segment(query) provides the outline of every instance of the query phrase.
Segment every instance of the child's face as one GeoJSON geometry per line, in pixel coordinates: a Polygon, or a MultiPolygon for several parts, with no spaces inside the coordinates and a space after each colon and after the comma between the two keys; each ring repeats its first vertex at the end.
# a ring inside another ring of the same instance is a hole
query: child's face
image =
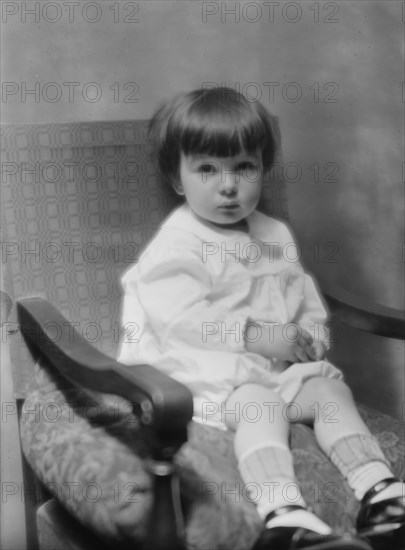
{"type": "Polygon", "coordinates": [[[180,181],[176,189],[183,194],[194,213],[200,217],[211,222],[223,225],[237,223],[253,212],[259,201],[262,188],[263,165],[261,151],[254,153],[243,153],[232,157],[222,158],[206,155],[194,155],[186,156],[181,153],[180,172],[180,181]]]}

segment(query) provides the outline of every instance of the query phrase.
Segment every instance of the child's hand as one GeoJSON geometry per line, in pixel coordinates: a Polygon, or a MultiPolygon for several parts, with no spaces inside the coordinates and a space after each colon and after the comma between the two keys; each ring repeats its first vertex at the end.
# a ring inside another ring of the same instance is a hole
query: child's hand
{"type": "Polygon", "coordinates": [[[259,333],[261,337],[257,338],[258,332],[257,327],[252,325],[252,331],[249,333],[249,327],[246,334],[246,348],[250,351],[261,354],[266,357],[275,357],[279,359],[293,363],[304,362],[309,362],[322,359],[325,352],[324,345],[320,342],[313,343],[313,338],[309,331],[293,324],[257,323],[260,328],[259,333]]]}
{"type": "Polygon", "coordinates": [[[270,329],[268,345],[268,356],[289,361],[293,363],[302,362],[307,362],[313,360],[311,354],[313,353],[312,349],[313,339],[310,333],[306,330],[294,325],[273,325],[270,329]]]}
{"type": "Polygon", "coordinates": [[[321,342],[319,341],[320,342],[315,342],[311,345],[312,351],[312,356],[313,360],[318,361],[324,359],[325,355],[326,349],[325,345],[321,342]]]}

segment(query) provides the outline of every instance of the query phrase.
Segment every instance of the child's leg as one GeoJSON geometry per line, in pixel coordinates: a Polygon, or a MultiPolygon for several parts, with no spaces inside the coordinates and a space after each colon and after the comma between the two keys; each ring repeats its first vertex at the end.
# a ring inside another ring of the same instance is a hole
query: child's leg
{"type": "MultiPolygon", "coordinates": [[[[380,448],[376,439],[371,433],[363,421],[358,411],[351,392],[347,385],[336,379],[317,377],[307,381],[295,399],[302,412],[302,417],[296,420],[303,422],[313,423],[315,435],[320,446],[325,453],[343,474],[354,491],[357,498],[361,500],[367,491],[381,480],[394,476],[388,462],[380,448]]],[[[400,495],[403,490],[403,485],[399,483],[387,487],[377,498],[382,499],[400,495]]]]}
{"type": "MultiPolygon", "coordinates": [[[[234,446],[241,476],[247,487],[251,484],[260,490],[260,498],[256,502],[259,515],[265,520],[270,513],[286,506],[294,505],[303,507],[275,518],[268,523],[266,527],[286,526],[303,527],[327,535],[332,530],[322,521],[307,510],[294,474],[292,454],[288,446],[289,424],[283,414],[284,403],[281,397],[268,388],[255,384],[247,384],[238,388],[227,400],[224,413],[227,426],[235,432],[234,446]]],[[[256,488],[255,497],[259,493],[256,488]]]]}
{"type": "Polygon", "coordinates": [[[292,454],[288,446],[289,423],[284,417],[284,402],[279,396],[268,388],[255,384],[247,384],[237,389],[226,402],[225,420],[229,428],[235,430],[235,450],[242,479],[247,484],[252,484],[262,492],[257,504],[257,512],[267,524],[253,550],[265,550],[269,549],[288,550],[295,548],[317,550],[370,550],[368,543],[347,534],[340,536],[334,535],[330,527],[308,510],[302,497],[294,474],[292,454]]]}

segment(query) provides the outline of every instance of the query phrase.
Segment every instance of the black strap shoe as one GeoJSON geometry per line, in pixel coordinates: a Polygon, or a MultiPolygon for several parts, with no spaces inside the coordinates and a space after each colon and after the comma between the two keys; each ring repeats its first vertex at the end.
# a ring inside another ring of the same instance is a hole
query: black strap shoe
{"type": "Polygon", "coordinates": [[[402,482],[402,480],[393,477],[382,480],[370,489],[364,496],[362,500],[360,510],[357,519],[357,528],[358,536],[368,541],[374,550],[405,550],[405,496],[389,498],[375,502],[371,502],[372,498],[393,483],[402,482]]]}
{"type": "MultiPolygon", "coordinates": [[[[326,535],[322,535],[311,530],[299,527],[274,527],[270,528],[265,528],[254,546],[252,550],[372,550],[367,541],[356,538],[348,534],[340,536],[334,534],[326,535]]],[[[289,505],[277,509],[270,513],[266,518],[265,523],[278,516],[297,510],[306,510],[302,506],[296,505],[289,505]]]]}

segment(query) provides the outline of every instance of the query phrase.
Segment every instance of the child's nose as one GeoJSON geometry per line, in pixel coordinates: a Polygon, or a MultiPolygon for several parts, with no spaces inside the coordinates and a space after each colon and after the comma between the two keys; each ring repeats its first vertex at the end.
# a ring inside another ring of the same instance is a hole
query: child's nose
{"type": "Polygon", "coordinates": [[[225,194],[236,194],[238,187],[238,181],[239,177],[238,173],[222,171],[221,178],[220,187],[220,191],[225,194]]]}

